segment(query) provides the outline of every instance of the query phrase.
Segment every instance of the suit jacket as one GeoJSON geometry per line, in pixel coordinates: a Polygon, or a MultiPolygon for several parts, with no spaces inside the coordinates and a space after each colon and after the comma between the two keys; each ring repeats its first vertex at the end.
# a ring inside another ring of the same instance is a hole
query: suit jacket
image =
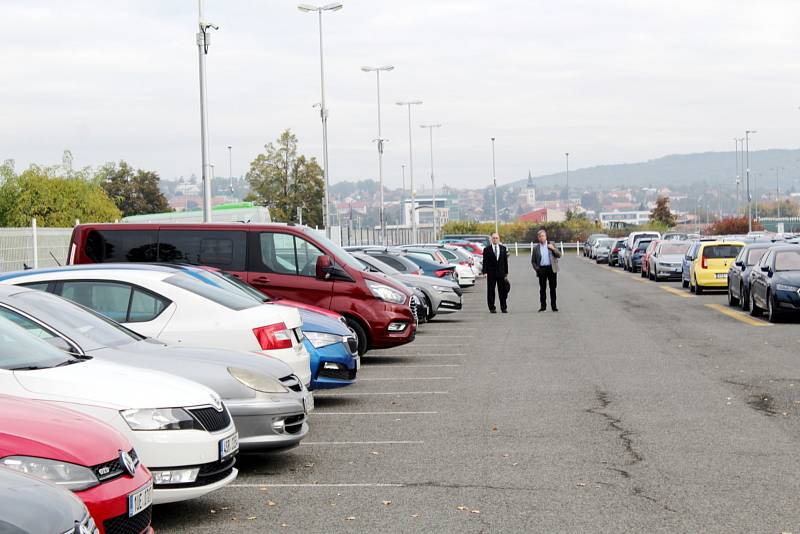
{"type": "Polygon", "coordinates": [[[483,263],[482,272],[485,274],[498,277],[504,277],[509,273],[508,266],[507,248],[501,244],[499,245],[499,258],[496,257],[492,245],[485,247],[483,251],[483,263]]]}
{"type": "MultiPolygon", "coordinates": [[[[531,263],[535,271],[538,273],[541,267],[541,256],[540,245],[537,241],[534,245],[532,250],[531,263]]],[[[548,241],[548,244],[554,245],[555,251],[550,251],[551,266],[554,273],[558,273],[558,259],[562,255],[554,243],[548,241]]]]}

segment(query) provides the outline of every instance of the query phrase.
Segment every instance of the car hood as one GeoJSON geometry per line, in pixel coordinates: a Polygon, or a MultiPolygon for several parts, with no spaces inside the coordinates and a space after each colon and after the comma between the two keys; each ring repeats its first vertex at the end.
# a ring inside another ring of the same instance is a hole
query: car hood
{"type": "Polygon", "coordinates": [[[156,371],[145,370],[100,359],[94,359],[66,366],[40,370],[13,372],[16,380],[33,398],[120,410],[135,408],[157,408],[207,405],[219,399],[218,395],[206,387],[183,378],[156,371]]]}
{"type": "Polygon", "coordinates": [[[0,468],[0,503],[2,503],[2,516],[0,520],[0,532],[15,534],[25,534],[42,532],[57,533],[74,526],[74,521],[82,519],[85,513],[85,507],[77,497],[67,490],[27,475],[0,468]]]}
{"type": "Polygon", "coordinates": [[[93,466],[116,458],[120,450],[129,451],[132,447],[129,441],[109,425],[75,411],[63,408],[50,403],[30,400],[16,397],[0,396],[0,457],[19,455],[47,458],[64,461],[86,466],[93,466]]]}
{"type": "Polygon", "coordinates": [[[302,319],[303,327],[303,331],[314,332],[328,333],[345,336],[351,335],[350,331],[342,321],[320,313],[315,312],[310,310],[300,309],[300,315],[302,319]]]}
{"type": "Polygon", "coordinates": [[[776,272],[773,277],[776,283],[782,283],[793,286],[800,287],[800,271],[786,271],[782,272],[776,272]]]}

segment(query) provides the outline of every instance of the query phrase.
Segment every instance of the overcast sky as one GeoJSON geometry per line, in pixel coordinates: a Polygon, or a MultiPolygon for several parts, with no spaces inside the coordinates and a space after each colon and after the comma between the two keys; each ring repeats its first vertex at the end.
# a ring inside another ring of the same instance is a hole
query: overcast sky
{"type": "MultiPolygon", "coordinates": [[[[564,152],[570,152],[570,168],[639,161],[674,153],[731,150],[746,128],[759,130],[750,148],[797,147],[800,128],[800,48],[798,41],[799,2],[791,0],[672,0],[569,0],[549,1],[509,0],[344,0],[344,9],[323,15],[331,181],[377,178],[375,75],[361,72],[361,65],[392,64],[397,69],[382,76],[383,134],[388,140],[384,161],[386,185],[400,186],[401,164],[408,163],[408,117],[396,100],[421,99],[425,103],[413,110],[414,180],[429,183],[430,162],[427,132],[418,127],[423,122],[443,123],[434,136],[436,185],[480,187],[491,182],[491,136],[495,136],[499,183],[564,169],[564,152]]],[[[197,1],[191,0],[1,0],[0,17],[3,27],[0,57],[0,159],[15,158],[18,171],[32,163],[58,163],[65,147],[73,151],[76,167],[123,159],[138,167],[156,170],[166,179],[200,172],[198,63],[196,43],[197,1]]],[[[205,0],[206,18],[219,25],[207,57],[211,153],[218,175],[227,176],[227,145],[233,145],[233,175],[243,174],[254,156],[286,127],[299,136],[301,151],[321,158],[321,126],[314,103],[319,101],[319,47],[316,15],[298,12],[295,2],[284,0],[205,0]]]]}

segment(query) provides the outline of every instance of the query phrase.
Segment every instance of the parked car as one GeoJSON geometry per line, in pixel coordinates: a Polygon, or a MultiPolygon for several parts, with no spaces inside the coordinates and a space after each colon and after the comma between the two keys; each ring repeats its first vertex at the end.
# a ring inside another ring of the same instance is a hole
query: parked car
{"type": "Polygon", "coordinates": [[[235,457],[238,451],[238,436],[230,414],[217,393],[199,384],[165,373],[144,370],[82,355],[71,355],[6,319],[0,316],[0,380],[5,394],[48,402],[83,413],[111,425],[132,443],[140,459],[152,473],[154,483],[153,504],[186,500],[199,497],[227,485],[236,478],[235,457]]]}
{"type": "Polygon", "coordinates": [[[689,234],[680,232],[667,232],[663,234],[662,239],[666,241],[666,240],[670,240],[685,241],[689,239],[689,234]]]}
{"type": "Polygon", "coordinates": [[[688,250],[682,261],[682,271],[681,280],[683,288],[689,288],[691,265],[696,256],[702,240],[698,240],[690,241],[690,245],[688,250]]]}
{"type": "Polygon", "coordinates": [[[641,239],[636,241],[633,249],[629,253],[625,252],[628,258],[628,265],[629,263],[628,271],[633,273],[640,271],[642,266],[642,258],[644,255],[651,242],[651,239],[641,239]]]}
{"type": "Polygon", "coordinates": [[[648,278],[655,281],[660,281],[664,279],[680,279],[682,274],[682,261],[690,246],[690,242],[671,239],[665,239],[658,244],[651,256],[648,263],[648,278]]]}
{"type": "Polygon", "coordinates": [[[94,520],[83,503],[69,491],[41,479],[0,467],[0,531],[4,534],[99,534],[94,520]]]}
{"type": "Polygon", "coordinates": [[[313,398],[287,364],[274,358],[243,352],[220,349],[171,346],[150,338],[145,338],[82,306],[48,293],[14,286],[0,286],[0,316],[7,319],[73,354],[92,357],[140,368],[166,372],[200,383],[218,394],[230,411],[238,431],[240,448],[250,452],[265,452],[290,448],[297,445],[308,433],[307,412],[313,409],[313,398]]]}
{"type": "Polygon", "coordinates": [[[591,247],[593,246],[597,239],[610,237],[604,233],[596,233],[590,235],[582,245],[582,255],[585,257],[591,257],[591,247]]]}
{"type": "Polygon", "coordinates": [[[481,253],[483,249],[491,244],[491,240],[490,236],[486,235],[472,234],[450,234],[442,236],[441,242],[446,242],[452,240],[461,240],[478,243],[481,248],[481,253]]]}
{"type": "Polygon", "coordinates": [[[448,313],[462,309],[462,300],[460,295],[455,292],[454,288],[456,284],[431,278],[432,277],[414,275],[401,273],[375,256],[357,251],[353,255],[373,270],[402,281],[407,284],[420,290],[423,294],[429,309],[428,320],[432,319],[439,313],[448,313]]]}
{"type": "Polygon", "coordinates": [[[636,243],[641,240],[645,239],[650,242],[654,239],[660,239],[661,236],[659,232],[649,231],[637,231],[629,234],[626,239],[626,246],[625,253],[623,257],[623,265],[624,269],[631,272],[635,272],[632,262],[632,257],[634,252],[637,248],[636,243]]]}
{"type": "Polygon", "coordinates": [[[613,266],[620,267],[622,266],[621,260],[624,253],[625,244],[626,238],[617,239],[612,246],[609,255],[609,266],[613,266]]]}
{"type": "MultiPolygon", "coordinates": [[[[418,266],[422,270],[424,275],[456,283],[461,287],[457,280],[455,273],[455,266],[450,264],[436,263],[421,255],[410,253],[404,253],[404,257],[418,266]]],[[[365,252],[370,253],[370,251],[365,252]]]]}
{"type": "Polygon", "coordinates": [[[370,348],[388,348],[412,342],[415,336],[416,326],[411,307],[411,294],[397,283],[383,284],[364,271],[364,267],[338,245],[329,240],[321,233],[304,226],[273,224],[112,224],[78,225],[73,232],[68,263],[93,263],[133,261],[184,263],[212,266],[229,272],[271,297],[289,299],[331,310],[345,317],[349,327],[358,335],[360,355],[370,348]]]}
{"type": "MultiPolygon", "coordinates": [[[[86,415],[48,403],[0,395],[0,467],[31,475],[71,491],[84,502],[101,534],[124,532],[135,534],[152,533],[151,525],[153,482],[149,471],[140,462],[135,450],[127,439],[112,427],[86,415]]],[[[0,532],[6,532],[3,522],[0,518],[0,532]]],[[[0,502],[0,508],[8,503],[0,502]]]]}
{"type": "Polygon", "coordinates": [[[695,256],[690,265],[689,282],[690,291],[701,295],[705,289],[727,289],[728,283],[728,269],[745,244],[743,242],[719,240],[720,241],[701,241],[695,256]]]}
{"type": "Polygon", "coordinates": [[[444,260],[444,262],[455,266],[456,281],[463,287],[469,287],[474,286],[477,277],[481,272],[475,269],[475,261],[469,254],[455,247],[449,245],[427,244],[425,245],[419,245],[414,248],[418,250],[404,249],[410,254],[414,254],[421,253],[421,249],[435,250],[444,260]]]}
{"type": "Polygon", "coordinates": [[[649,276],[649,266],[650,258],[655,249],[660,242],[660,239],[653,239],[650,243],[642,256],[641,262],[641,266],[640,270],[642,279],[649,276]]]}
{"type": "Polygon", "coordinates": [[[760,260],[767,250],[772,246],[772,242],[757,242],[750,243],[741,249],[733,264],[730,265],[728,273],[728,304],[731,306],[739,306],[745,311],[750,310],[750,297],[749,293],[750,283],[750,274],[754,267],[760,260]]]}
{"type": "Polygon", "coordinates": [[[612,238],[601,238],[596,241],[593,250],[592,255],[595,259],[596,263],[608,263],[612,248],[616,242],[616,240],[612,238]]]}
{"type": "Polygon", "coordinates": [[[306,386],[310,381],[310,358],[302,342],[303,337],[300,314],[296,309],[279,306],[264,307],[250,299],[216,288],[183,273],[163,270],[140,264],[100,264],[22,271],[0,275],[0,283],[20,285],[54,293],[94,310],[146,337],[156,338],[169,343],[190,346],[215,347],[264,353],[287,363],[306,386]]]}
{"type": "Polygon", "coordinates": [[[750,275],[750,314],[756,316],[765,310],[769,321],[774,323],[780,320],[784,315],[800,313],[800,245],[777,245],[770,248],[759,261],[757,268],[753,268],[750,275]]]}

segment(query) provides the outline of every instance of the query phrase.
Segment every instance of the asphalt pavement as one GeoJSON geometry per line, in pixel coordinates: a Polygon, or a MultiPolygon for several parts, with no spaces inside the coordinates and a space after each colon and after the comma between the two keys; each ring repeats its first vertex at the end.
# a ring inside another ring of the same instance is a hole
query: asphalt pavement
{"type": "Polygon", "coordinates": [[[233,485],[198,500],[156,507],[153,526],[160,533],[293,532],[646,532],[762,533],[800,532],[800,455],[797,448],[800,435],[800,322],[772,325],[726,308],[724,292],[692,296],[676,282],[654,282],[572,255],[563,258],[559,278],[559,312],[538,313],[538,287],[526,256],[510,258],[512,289],[508,314],[488,314],[483,280],[465,294],[464,310],[421,326],[418,340],[407,346],[367,354],[355,386],[317,393],[309,437],[297,449],[271,456],[239,456],[239,477],[233,485]]]}

